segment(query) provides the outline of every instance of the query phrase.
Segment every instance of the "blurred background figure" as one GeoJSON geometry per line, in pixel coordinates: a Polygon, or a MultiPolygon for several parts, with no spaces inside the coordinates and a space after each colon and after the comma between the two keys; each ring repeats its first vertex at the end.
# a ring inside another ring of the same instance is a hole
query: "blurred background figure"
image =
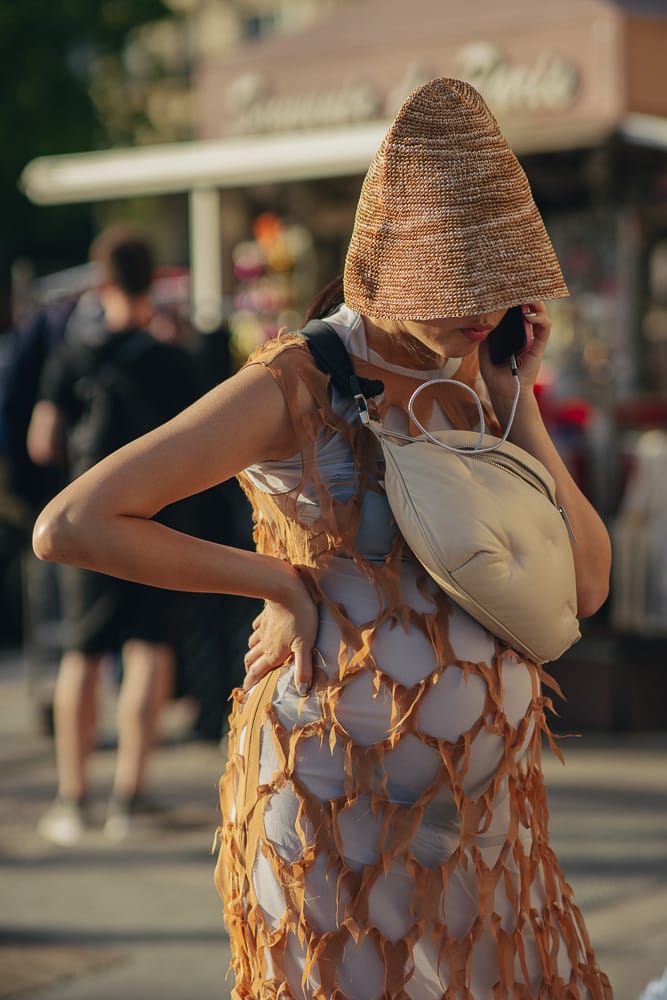
{"type": "Polygon", "coordinates": [[[23,643],[23,659],[31,702],[41,731],[52,733],[52,675],[60,652],[61,634],[57,573],[49,566],[33,557],[30,546],[31,526],[39,510],[66,483],[65,463],[43,466],[33,462],[27,450],[27,432],[46,360],[64,340],[76,338],[80,330],[91,328],[103,319],[97,294],[69,289],[66,293],[25,313],[11,332],[0,384],[0,579],[4,609],[2,635],[3,642],[23,643]]]}
{"type": "MultiPolygon", "coordinates": [[[[28,545],[32,522],[40,509],[64,484],[64,470],[62,466],[37,466],[28,455],[26,444],[28,426],[37,396],[41,374],[47,357],[64,338],[67,325],[77,305],[76,297],[68,296],[33,313],[12,331],[10,346],[6,356],[0,393],[0,484],[1,508],[0,575],[4,581],[15,568],[13,564],[28,545]]],[[[5,619],[5,629],[11,618],[13,629],[10,639],[15,640],[21,637],[22,608],[19,589],[6,587],[2,596],[14,595],[12,614],[5,619]]],[[[48,575],[46,571],[40,574],[40,580],[48,575]]]]}
{"type": "Polygon", "coordinates": [[[612,624],[621,636],[658,638],[667,636],[667,431],[657,428],[638,434],[633,449],[633,463],[619,511],[612,526],[615,558],[613,576],[612,624]]]}
{"type": "Polygon", "coordinates": [[[667,1000],[667,967],[661,979],[652,980],[642,992],[638,1000],[667,1000]]]}
{"type": "MultiPolygon", "coordinates": [[[[53,689],[63,644],[59,578],[54,566],[36,560],[29,541],[36,513],[66,483],[66,455],[58,465],[36,464],[27,451],[27,431],[46,361],[63,344],[96,344],[105,337],[104,313],[95,281],[95,264],[83,264],[29,282],[18,322],[5,338],[0,364],[0,583],[3,611],[0,621],[2,647],[21,647],[31,717],[42,734],[53,735],[53,689]]],[[[175,697],[191,700],[189,737],[212,743],[220,742],[231,690],[243,678],[243,657],[250,623],[259,611],[258,601],[229,595],[187,595],[179,603],[178,658],[175,697]]],[[[196,365],[199,392],[204,392],[232,374],[230,336],[226,324],[203,335],[189,321],[189,275],[184,269],[163,264],[155,271],[151,288],[151,311],[147,329],[155,339],[187,350],[189,366],[196,365]]],[[[252,547],[250,509],[237,484],[230,481],[178,506],[187,511],[193,531],[203,537],[248,548],[252,547]]]]}
{"type": "MultiPolygon", "coordinates": [[[[161,708],[174,692],[176,646],[178,639],[177,605],[171,593],[117,581],[99,574],[64,566],[60,581],[64,624],[64,647],[54,695],[54,719],[58,782],[58,798],[40,822],[39,831],[54,843],[69,844],[79,841],[87,822],[87,763],[95,739],[99,674],[104,657],[121,650],[122,672],[117,719],[118,751],[114,785],[104,831],[119,840],[130,830],[132,817],[149,806],[144,796],[148,757],[156,737],[161,708]]],[[[199,393],[198,375],[190,355],[173,343],[158,342],[148,331],[154,314],[151,292],[154,258],[142,234],[120,225],[101,232],[90,252],[99,269],[98,293],[105,321],[78,330],[77,336],[67,337],[47,357],[28,431],[28,453],[35,465],[64,467],[73,479],[113,450],[164,422],[191,403],[199,393]]],[[[183,508],[170,516],[183,525],[183,508]]]]}

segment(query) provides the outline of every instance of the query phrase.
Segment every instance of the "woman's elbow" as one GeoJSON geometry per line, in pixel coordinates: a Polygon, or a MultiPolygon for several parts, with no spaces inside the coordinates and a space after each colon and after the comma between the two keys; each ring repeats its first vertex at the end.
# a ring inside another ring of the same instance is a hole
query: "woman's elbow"
{"type": "Polygon", "coordinates": [[[68,507],[59,502],[58,498],[47,505],[37,518],[33,530],[32,542],[34,554],[41,560],[51,562],[72,563],[77,562],[77,550],[80,539],[68,507]]]}
{"type": "Polygon", "coordinates": [[[588,594],[584,597],[578,598],[577,613],[577,617],[582,618],[590,617],[600,609],[606,599],[608,592],[597,594],[588,594]]]}
{"type": "Polygon", "coordinates": [[[576,545],[574,550],[576,579],[577,614],[581,618],[590,617],[600,609],[609,595],[611,571],[611,544],[608,534],[600,521],[600,529],[589,546],[582,545],[580,552],[576,545]]]}
{"type": "Polygon", "coordinates": [[[590,579],[583,584],[577,586],[577,617],[582,618],[589,617],[596,613],[602,606],[606,600],[609,593],[609,577],[607,573],[606,577],[603,575],[596,579],[590,579]]]}

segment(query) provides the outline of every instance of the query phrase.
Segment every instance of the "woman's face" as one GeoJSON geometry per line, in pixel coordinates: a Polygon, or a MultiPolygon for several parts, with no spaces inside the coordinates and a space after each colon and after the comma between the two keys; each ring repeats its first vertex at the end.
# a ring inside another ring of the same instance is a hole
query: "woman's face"
{"type": "Polygon", "coordinates": [[[490,332],[496,327],[508,310],[504,308],[492,312],[461,317],[414,321],[408,320],[397,321],[371,318],[369,322],[365,320],[371,346],[383,353],[381,345],[382,338],[389,334],[395,348],[401,340],[407,353],[420,354],[420,347],[441,358],[462,358],[472,353],[480,344],[486,340],[490,332]]]}

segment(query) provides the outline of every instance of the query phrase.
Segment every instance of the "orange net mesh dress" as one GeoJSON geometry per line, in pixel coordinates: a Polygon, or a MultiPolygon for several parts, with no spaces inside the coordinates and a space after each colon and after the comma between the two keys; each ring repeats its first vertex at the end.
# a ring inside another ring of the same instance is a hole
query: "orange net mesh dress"
{"type": "MultiPolygon", "coordinates": [[[[292,414],[305,391],[312,402],[306,419],[293,418],[298,451],[290,461],[262,463],[240,477],[253,506],[257,549],[297,565],[319,604],[320,619],[313,687],[305,698],[296,693],[291,664],[271,672],[248,692],[235,691],[227,768],[221,780],[222,819],[216,876],[230,938],[235,1000],[440,1000],[539,999],[600,1000],[612,997],[608,980],[597,966],[583,922],[548,842],[546,797],[541,768],[541,747],[546,728],[543,668],[520,657],[447,599],[415,561],[396,531],[379,483],[381,475],[375,441],[355,418],[355,405],[331,390],[299,335],[287,335],[261,349],[250,361],[265,365],[282,389],[292,414]]],[[[366,349],[360,317],[344,307],[332,319],[362,375],[383,380],[386,391],[377,404],[386,425],[407,430],[406,401],[423,379],[452,375],[473,385],[477,380],[476,360],[450,361],[440,372],[412,372],[387,364],[366,349]]],[[[423,400],[420,418],[435,426],[473,426],[477,412],[466,401],[423,400]]]]}

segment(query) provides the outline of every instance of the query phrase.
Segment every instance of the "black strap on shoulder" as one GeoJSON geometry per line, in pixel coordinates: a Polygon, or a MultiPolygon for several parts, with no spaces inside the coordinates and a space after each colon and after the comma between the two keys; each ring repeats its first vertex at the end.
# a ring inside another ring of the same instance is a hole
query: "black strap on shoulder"
{"type": "Polygon", "coordinates": [[[379,380],[367,379],[356,375],[348,353],[341,339],[333,328],[322,320],[316,319],[308,322],[300,332],[304,337],[318,368],[324,373],[329,375],[332,383],[344,397],[362,397],[367,399],[380,395],[384,390],[384,384],[379,380]]]}

